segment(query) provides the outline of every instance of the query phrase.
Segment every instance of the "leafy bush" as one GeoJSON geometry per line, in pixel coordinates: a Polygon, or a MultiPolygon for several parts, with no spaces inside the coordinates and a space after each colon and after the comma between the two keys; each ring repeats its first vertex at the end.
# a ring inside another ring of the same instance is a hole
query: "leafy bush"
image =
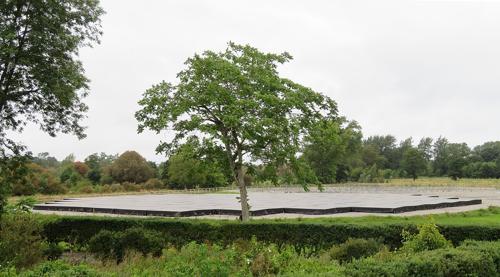
{"type": "Polygon", "coordinates": [[[14,266],[17,268],[24,268],[35,264],[43,258],[43,242],[40,234],[42,230],[42,226],[34,216],[29,213],[16,212],[3,215],[0,224],[0,266],[14,266]]]}
{"type": "Polygon", "coordinates": [[[14,204],[8,205],[6,209],[7,212],[12,213],[31,213],[33,207],[36,203],[36,200],[32,197],[24,197],[20,199],[14,204]]]}
{"type": "MultiPolygon", "coordinates": [[[[103,275],[85,265],[69,265],[59,260],[57,261],[51,261],[43,263],[38,266],[32,270],[20,274],[17,276],[23,277],[75,277],[79,276],[94,277],[101,276],[103,275]]],[[[17,275],[9,275],[11,276],[15,276],[17,275]]]]}
{"type": "Polygon", "coordinates": [[[144,188],[150,190],[161,189],[165,188],[165,186],[163,182],[156,178],[152,178],[150,179],[144,183],[144,188]]]}
{"type": "Polygon", "coordinates": [[[368,276],[392,276],[396,277],[417,276],[443,276],[447,277],[458,276],[498,276],[500,266],[500,242],[469,242],[455,249],[451,248],[439,249],[414,253],[401,253],[393,256],[389,259],[382,260],[375,257],[357,260],[346,266],[345,273],[348,276],[368,276]]]}
{"type": "Polygon", "coordinates": [[[50,260],[56,260],[60,258],[64,252],[70,250],[70,246],[68,243],[64,242],[61,242],[57,243],[46,243],[46,245],[43,250],[44,256],[45,256],[50,260]]]}
{"type": "Polygon", "coordinates": [[[417,252],[428,250],[433,250],[435,249],[451,247],[452,245],[439,231],[436,225],[432,223],[426,223],[418,226],[418,234],[412,234],[407,231],[402,231],[403,241],[403,245],[400,251],[417,252]]]}
{"type": "Polygon", "coordinates": [[[100,232],[89,240],[89,251],[99,257],[105,259],[115,259],[118,263],[122,261],[127,251],[136,251],[141,253],[144,255],[152,254],[154,256],[159,256],[163,247],[165,246],[166,242],[161,233],[136,227],[128,229],[122,232],[115,232],[104,230],[100,232]]]}
{"type": "Polygon", "coordinates": [[[385,246],[378,241],[374,239],[366,239],[356,238],[358,239],[349,238],[347,241],[341,244],[333,246],[327,253],[330,258],[337,260],[340,262],[349,262],[355,259],[366,257],[373,255],[381,250],[385,246]]]}
{"type": "Polygon", "coordinates": [[[121,184],[122,186],[124,191],[140,191],[142,189],[141,185],[133,183],[127,182],[125,182],[121,184]]]}

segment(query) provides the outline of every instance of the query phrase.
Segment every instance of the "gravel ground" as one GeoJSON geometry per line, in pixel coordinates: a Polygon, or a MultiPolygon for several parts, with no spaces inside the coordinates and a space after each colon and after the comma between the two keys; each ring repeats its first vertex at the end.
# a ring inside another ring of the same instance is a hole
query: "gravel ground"
{"type": "MultiPolygon", "coordinates": [[[[489,206],[500,206],[500,190],[496,188],[458,187],[450,187],[422,186],[414,187],[408,186],[400,187],[392,185],[339,185],[335,186],[328,186],[325,190],[326,192],[343,194],[344,193],[357,193],[366,195],[371,193],[375,196],[382,194],[400,194],[401,196],[414,194],[435,195],[442,197],[452,197],[482,199],[483,204],[476,205],[417,211],[395,214],[365,213],[345,213],[329,215],[314,215],[292,214],[276,214],[264,216],[254,217],[255,219],[276,218],[296,218],[333,217],[348,217],[373,215],[378,216],[404,216],[419,215],[460,212],[486,208],[489,206]]],[[[302,188],[292,187],[285,188],[252,188],[248,191],[255,193],[263,192],[298,193],[305,193],[302,188]]],[[[34,212],[45,214],[74,215],[78,215],[125,216],[130,217],[130,215],[122,215],[74,212],[42,211],[36,211],[34,212]]],[[[235,216],[201,216],[200,218],[227,219],[235,219],[235,216]]],[[[310,189],[314,192],[316,189],[310,189]]]]}

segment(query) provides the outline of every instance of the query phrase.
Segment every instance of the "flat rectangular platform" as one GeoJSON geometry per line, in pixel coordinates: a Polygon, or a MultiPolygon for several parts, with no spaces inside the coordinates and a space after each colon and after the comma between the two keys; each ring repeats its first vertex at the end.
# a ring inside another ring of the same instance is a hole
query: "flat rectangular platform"
{"type": "MultiPolygon", "coordinates": [[[[251,214],[255,216],[284,213],[312,215],[320,215],[353,212],[378,213],[398,213],[422,210],[481,204],[482,200],[453,197],[440,197],[436,195],[412,195],[381,193],[313,193],[251,192],[249,196],[251,208],[251,214]]],[[[236,198],[239,194],[163,194],[161,195],[136,195],[114,196],[79,198],[69,198],[43,204],[35,205],[34,210],[67,211],[76,212],[122,214],[134,215],[176,217],[212,215],[239,215],[241,211],[239,202],[236,198]]]]}

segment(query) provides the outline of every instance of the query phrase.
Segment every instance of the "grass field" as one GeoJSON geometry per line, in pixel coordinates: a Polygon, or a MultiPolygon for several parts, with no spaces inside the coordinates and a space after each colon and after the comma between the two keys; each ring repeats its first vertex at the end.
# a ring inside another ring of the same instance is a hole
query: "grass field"
{"type": "Polygon", "coordinates": [[[500,226],[500,207],[490,207],[487,209],[483,209],[465,212],[455,213],[448,213],[418,216],[409,216],[405,217],[399,216],[373,216],[351,217],[332,217],[310,218],[284,219],[259,219],[258,222],[283,222],[298,223],[302,222],[324,224],[340,224],[338,223],[349,224],[394,224],[400,223],[417,224],[425,223],[431,221],[437,224],[456,225],[477,225],[500,226]]]}
{"type": "Polygon", "coordinates": [[[422,177],[415,180],[411,179],[403,179],[399,178],[395,179],[390,179],[386,184],[394,185],[399,186],[448,186],[471,187],[495,187],[500,188],[500,179],[471,179],[465,178],[457,180],[453,180],[447,177],[422,177]]]}

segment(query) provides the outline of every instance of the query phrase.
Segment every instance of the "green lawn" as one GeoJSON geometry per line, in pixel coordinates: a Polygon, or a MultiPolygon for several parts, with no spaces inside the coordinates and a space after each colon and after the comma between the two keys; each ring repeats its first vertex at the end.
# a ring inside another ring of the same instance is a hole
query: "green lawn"
{"type": "Polygon", "coordinates": [[[404,178],[400,178],[390,179],[386,184],[400,186],[446,186],[469,187],[493,187],[500,188],[500,179],[473,179],[465,178],[457,180],[453,180],[448,177],[421,177],[415,180],[404,178]]]}
{"type": "Polygon", "coordinates": [[[340,223],[347,224],[376,224],[399,223],[409,223],[418,224],[426,222],[433,221],[437,224],[456,225],[479,225],[500,226],[500,207],[489,207],[491,208],[472,211],[456,213],[449,213],[418,216],[374,216],[352,217],[334,217],[285,219],[259,219],[258,222],[278,222],[299,223],[303,222],[325,224],[336,224],[340,223]]]}

